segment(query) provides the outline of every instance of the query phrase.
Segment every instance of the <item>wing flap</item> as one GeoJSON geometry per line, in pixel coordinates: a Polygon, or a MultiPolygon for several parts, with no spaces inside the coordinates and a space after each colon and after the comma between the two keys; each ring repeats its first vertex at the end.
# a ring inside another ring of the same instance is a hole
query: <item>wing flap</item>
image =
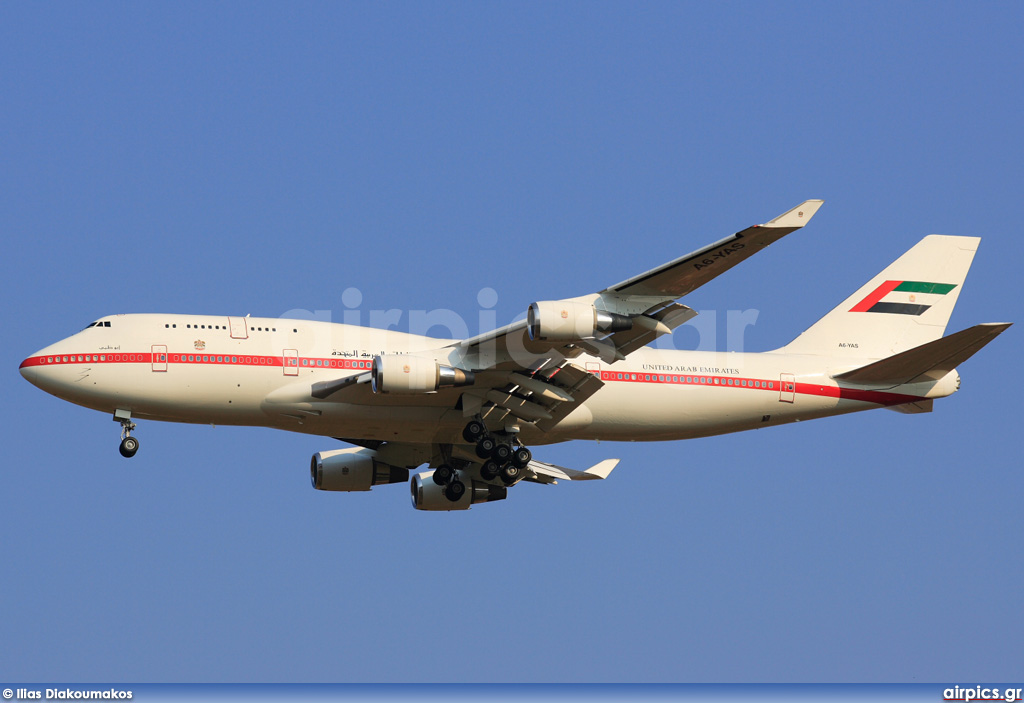
{"type": "Polygon", "coordinates": [[[636,316],[634,327],[630,330],[614,333],[607,339],[623,357],[649,344],[659,337],[672,331],[697,315],[697,312],[686,306],[676,303],[672,303],[653,312],[649,311],[643,315],[636,316]]]}
{"type": "Polygon", "coordinates": [[[318,382],[312,384],[310,394],[313,398],[324,399],[344,389],[358,384],[367,383],[371,380],[371,376],[370,372],[352,374],[338,379],[318,382]]]}

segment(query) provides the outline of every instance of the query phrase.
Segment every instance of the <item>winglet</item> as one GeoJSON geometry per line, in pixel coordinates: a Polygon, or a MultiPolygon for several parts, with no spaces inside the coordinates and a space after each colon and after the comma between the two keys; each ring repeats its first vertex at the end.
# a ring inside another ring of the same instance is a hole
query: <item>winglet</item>
{"type": "Polygon", "coordinates": [[[793,228],[800,228],[807,224],[823,204],[824,200],[818,199],[804,200],[804,202],[792,209],[768,222],[762,226],[766,227],[793,228]]]}

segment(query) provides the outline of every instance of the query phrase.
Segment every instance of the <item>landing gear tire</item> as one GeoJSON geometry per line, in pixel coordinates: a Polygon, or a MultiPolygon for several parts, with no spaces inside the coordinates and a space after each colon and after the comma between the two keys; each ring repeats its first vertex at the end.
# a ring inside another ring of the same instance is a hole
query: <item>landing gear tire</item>
{"type": "Polygon", "coordinates": [[[129,459],[135,455],[139,447],[139,443],[137,439],[128,435],[120,442],[119,451],[122,456],[129,459]]]}
{"type": "Polygon", "coordinates": [[[463,437],[467,442],[474,443],[478,442],[486,433],[487,430],[485,425],[480,420],[471,420],[464,429],[463,433],[463,437]]]}
{"type": "Polygon", "coordinates": [[[532,459],[532,453],[527,447],[519,447],[513,452],[511,462],[517,467],[521,469],[525,468],[532,459]]]}
{"type": "Polygon", "coordinates": [[[507,485],[512,485],[518,481],[522,474],[522,469],[510,463],[501,468],[500,474],[502,481],[507,485]]]}
{"type": "Polygon", "coordinates": [[[466,487],[464,483],[456,479],[451,482],[446,488],[444,492],[447,499],[452,502],[457,502],[462,498],[466,491],[466,487]]]}
{"type": "Polygon", "coordinates": [[[512,454],[512,448],[507,444],[497,444],[494,448],[492,454],[492,458],[500,464],[506,463],[510,458],[512,454]]]}
{"type": "Polygon", "coordinates": [[[496,441],[491,437],[485,436],[477,442],[476,451],[477,456],[483,459],[491,458],[496,446],[496,441]]]}
{"type": "Polygon", "coordinates": [[[442,464],[436,468],[432,476],[434,483],[440,486],[445,486],[451,483],[454,476],[454,470],[450,465],[442,464]]]}
{"type": "Polygon", "coordinates": [[[492,460],[488,460],[482,464],[480,471],[482,478],[486,481],[490,481],[494,479],[499,475],[500,467],[498,463],[492,460]]]}

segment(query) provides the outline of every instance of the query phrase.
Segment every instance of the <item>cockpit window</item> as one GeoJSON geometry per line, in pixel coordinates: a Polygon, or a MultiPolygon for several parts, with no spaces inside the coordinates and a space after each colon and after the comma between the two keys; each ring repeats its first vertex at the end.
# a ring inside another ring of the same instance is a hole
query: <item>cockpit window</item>
{"type": "Polygon", "coordinates": [[[88,329],[94,327],[105,327],[109,328],[111,325],[110,321],[97,321],[92,323],[83,329],[88,329]]]}

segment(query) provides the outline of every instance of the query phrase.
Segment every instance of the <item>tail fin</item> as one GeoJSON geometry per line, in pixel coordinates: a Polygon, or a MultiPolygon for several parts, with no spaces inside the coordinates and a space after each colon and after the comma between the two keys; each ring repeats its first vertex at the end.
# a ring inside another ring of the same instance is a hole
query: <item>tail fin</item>
{"type": "Polygon", "coordinates": [[[978,237],[929,235],[780,351],[786,353],[881,359],[942,337],[980,241],[978,237]]]}

